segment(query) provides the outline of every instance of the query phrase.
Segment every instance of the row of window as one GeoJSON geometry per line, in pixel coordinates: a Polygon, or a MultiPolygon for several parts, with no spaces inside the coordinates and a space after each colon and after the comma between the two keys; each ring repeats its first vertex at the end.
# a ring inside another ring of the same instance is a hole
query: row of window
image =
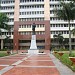
{"type": "MultiPolygon", "coordinates": [[[[69,34],[69,31],[51,31],[51,34],[60,34],[58,33],[65,34],[69,34]]],[[[32,32],[19,32],[20,35],[28,35],[32,34],[32,32]]],[[[13,32],[2,32],[2,35],[13,35],[13,32]]],[[[43,31],[40,31],[36,32],[36,34],[45,34],[45,32],[43,31]]]]}
{"type": "Polygon", "coordinates": [[[13,16],[14,14],[14,12],[9,12],[5,13],[7,16],[13,16]]]}
{"type": "Polygon", "coordinates": [[[9,7],[1,7],[1,10],[9,10],[12,9],[10,10],[14,9],[14,6],[9,6],[11,7],[7,6],[9,7]]]}
{"type": "Polygon", "coordinates": [[[67,20],[64,20],[58,17],[50,17],[50,20],[53,21],[63,21],[67,22],[67,20]]]}
{"type": "Polygon", "coordinates": [[[55,14],[55,11],[54,10],[50,10],[50,14],[55,14]]]}
{"type": "Polygon", "coordinates": [[[1,1],[2,4],[6,4],[15,3],[15,0],[4,0],[6,1],[1,1]]]}
{"type": "Polygon", "coordinates": [[[51,31],[51,34],[69,34],[69,31],[51,31]]]}
{"type": "MultiPolygon", "coordinates": [[[[30,40],[19,40],[19,43],[30,43],[32,41],[30,40]]],[[[36,40],[37,43],[45,43],[45,40],[36,40]]]]}
{"type": "Polygon", "coordinates": [[[45,0],[20,0],[21,3],[26,2],[43,2],[45,0]]]}
{"type": "Polygon", "coordinates": [[[61,18],[55,17],[50,17],[51,22],[52,21],[57,20],[63,20],[61,18]]]}
{"type": "MultiPolygon", "coordinates": [[[[30,24],[26,25],[19,25],[19,28],[31,28],[33,26],[30,24]]],[[[45,26],[44,24],[36,24],[36,28],[42,27],[46,27],[45,26]]]]}
{"type": "MultiPolygon", "coordinates": [[[[69,25],[67,24],[50,24],[50,27],[68,27],[69,25]]],[[[71,24],[70,23],[70,27],[75,27],[75,24],[71,24]]]]}
{"type": "MultiPolygon", "coordinates": [[[[24,9],[35,8],[44,8],[44,5],[22,5],[21,4],[20,9],[24,9]]],[[[4,10],[14,9],[14,6],[9,6],[11,7],[7,6],[9,7],[3,7],[2,5],[1,9],[4,10]]],[[[59,5],[52,5],[51,3],[50,8],[54,8],[55,7],[56,8],[61,6],[59,5]]]]}
{"type": "Polygon", "coordinates": [[[32,11],[30,12],[20,12],[20,15],[33,15],[34,14],[35,15],[40,14],[44,14],[44,11],[32,11]]]}
{"type": "Polygon", "coordinates": [[[14,20],[15,19],[11,18],[10,17],[9,22],[14,22],[14,20]]]}
{"type": "MultiPolygon", "coordinates": [[[[20,3],[29,2],[44,2],[44,0],[20,0],[20,3]]],[[[2,5],[3,4],[15,3],[15,0],[4,0],[6,1],[1,1],[2,5]]],[[[61,1],[59,0],[49,0],[52,1],[61,1]]],[[[64,0],[67,1],[72,1],[70,0],[64,0]]]]}
{"type": "MultiPolygon", "coordinates": [[[[20,18],[19,21],[44,21],[44,18],[20,18]]],[[[63,25],[65,26],[61,25],[51,25],[51,27],[68,27],[68,25],[63,25]]],[[[12,19],[9,19],[9,22],[13,22],[14,21],[13,17],[12,19]]],[[[73,28],[75,25],[72,25],[73,28]]],[[[52,21],[52,20],[51,19],[51,21],[52,21]]]]}
{"type": "Polygon", "coordinates": [[[22,5],[21,4],[20,9],[24,9],[35,8],[44,8],[44,5],[22,5]]]}
{"type": "MultiPolygon", "coordinates": [[[[59,0],[49,0],[52,1],[61,1],[59,0]]],[[[66,1],[72,1],[70,0],[63,0],[66,1]]]]}
{"type": "Polygon", "coordinates": [[[44,21],[44,18],[20,18],[19,21],[44,21]]]}
{"type": "Polygon", "coordinates": [[[2,35],[13,35],[13,32],[2,32],[2,35]]]}
{"type": "Polygon", "coordinates": [[[59,4],[50,4],[50,8],[58,8],[62,6],[59,4]]]}
{"type": "MultiPolygon", "coordinates": [[[[32,32],[19,32],[19,35],[28,35],[32,34],[32,32]]],[[[38,32],[35,33],[37,34],[41,34],[41,35],[46,33],[42,31],[38,31],[38,32]]]]}

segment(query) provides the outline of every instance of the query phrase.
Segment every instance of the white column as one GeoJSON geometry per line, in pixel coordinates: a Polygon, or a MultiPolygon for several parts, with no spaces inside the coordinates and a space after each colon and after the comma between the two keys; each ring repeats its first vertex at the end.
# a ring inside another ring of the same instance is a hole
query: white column
{"type": "Polygon", "coordinates": [[[3,49],[3,39],[1,39],[1,49],[3,49]]]}
{"type": "Polygon", "coordinates": [[[44,0],[44,14],[45,20],[50,20],[50,7],[49,2],[51,1],[47,0],[44,0]]]}

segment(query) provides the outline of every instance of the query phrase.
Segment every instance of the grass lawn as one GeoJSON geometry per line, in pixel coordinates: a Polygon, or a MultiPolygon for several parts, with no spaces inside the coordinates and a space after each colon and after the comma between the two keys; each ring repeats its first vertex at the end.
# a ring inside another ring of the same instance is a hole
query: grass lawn
{"type": "MultiPolygon", "coordinates": [[[[61,57],[58,53],[55,54],[54,52],[54,54],[61,62],[67,66],[72,70],[75,72],[75,65],[72,65],[72,62],[69,58],[69,54],[65,52],[61,57]]],[[[73,53],[74,53],[74,52],[73,51],[73,53]]]]}
{"type": "Polygon", "coordinates": [[[7,54],[8,56],[7,51],[0,51],[0,57],[7,56],[7,54]]]}

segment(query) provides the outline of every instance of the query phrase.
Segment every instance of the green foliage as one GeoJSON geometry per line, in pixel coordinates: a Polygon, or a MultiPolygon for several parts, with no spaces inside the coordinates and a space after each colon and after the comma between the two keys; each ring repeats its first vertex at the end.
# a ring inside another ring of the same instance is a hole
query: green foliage
{"type": "Polygon", "coordinates": [[[60,4],[62,7],[60,7],[60,8],[55,10],[56,12],[56,14],[59,18],[70,21],[70,20],[74,20],[75,16],[74,12],[75,14],[75,7],[74,9],[75,5],[73,2],[69,2],[67,3],[63,1],[61,1],[60,4]]]}
{"type": "Polygon", "coordinates": [[[60,8],[56,8],[55,11],[56,16],[64,20],[68,21],[69,29],[69,49],[70,53],[68,54],[71,54],[71,33],[70,24],[71,20],[74,20],[75,18],[75,3],[72,1],[66,2],[63,0],[61,1],[59,1],[59,2],[61,6],[60,8]]]}
{"type": "Polygon", "coordinates": [[[8,24],[6,23],[10,20],[9,19],[6,14],[2,13],[0,13],[0,28],[7,29],[8,28],[8,24]]]}
{"type": "Polygon", "coordinates": [[[59,60],[60,58],[60,57],[58,53],[54,54],[59,60]]]}
{"type": "Polygon", "coordinates": [[[71,70],[75,71],[75,65],[74,65],[70,67],[73,69],[71,70]]]}
{"type": "Polygon", "coordinates": [[[0,57],[7,56],[8,55],[6,51],[0,51],[0,57]]]}
{"type": "Polygon", "coordinates": [[[63,39],[64,39],[62,35],[63,34],[56,34],[58,35],[53,35],[54,39],[54,42],[56,39],[59,44],[59,47],[63,45],[63,39]]]}
{"type": "Polygon", "coordinates": [[[67,49],[61,47],[59,50],[60,51],[67,51],[67,49]]]}
{"type": "Polygon", "coordinates": [[[53,48],[53,52],[54,51],[60,52],[67,51],[69,50],[62,47],[59,48],[55,49],[57,48],[53,48]]]}
{"type": "Polygon", "coordinates": [[[74,37],[75,35],[75,28],[73,29],[71,30],[73,31],[71,31],[74,37]]]}
{"type": "Polygon", "coordinates": [[[72,53],[68,56],[72,57],[75,57],[75,53],[72,53]]]}
{"type": "Polygon", "coordinates": [[[55,48],[53,48],[53,51],[59,51],[59,49],[55,48]]]}
{"type": "Polygon", "coordinates": [[[58,53],[54,54],[61,62],[67,66],[72,70],[75,72],[75,65],[72,65],[72,61],[69,59],[69,54],[68,53],[64,53],[63,56],[60,57],[58,53]]]}
{"type": "Polygon", "coordinates": [[[5,48],[3,49],[0,50],[2,51],[7,51],[7,49],[5,48]]]}
{"type": "Polygon", "coordinates": [[[69,58],[69,54],[64,54],[61,59],[62,62],[67,65],[70,66],[72,65],[72,62],[69,58]]]}

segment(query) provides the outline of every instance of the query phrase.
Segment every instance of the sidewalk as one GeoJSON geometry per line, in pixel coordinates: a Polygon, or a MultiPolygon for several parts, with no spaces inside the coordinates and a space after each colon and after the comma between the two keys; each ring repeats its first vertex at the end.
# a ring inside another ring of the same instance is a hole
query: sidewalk
{"type": "Polygon", "coordinates": [[[1,66],[0,70],[0,74],[3,75],[60,75],[60,74],[52,60],[49,55],[50,54],[41,54],[43,55],[39,54],[41,55],[18,55],[6,57],[4,58],[0,58],[1,63],[0,61],[0,68],[1,66]]]}
{"type": "Polygon", "coordinates": [[[51,54],[47,53],[49,54],[45,54],[33,55],[25,55],[27,54],[19,55],[21,54],[6,57],[0,58],[0,75],[75,75],[75,73],[70,70],[72,69],[70,69],[66,66],[61,63],[56,57],[51,54]]]}
{"type": "Polygon", "coordinates": [[[55,65],[59,71],[61,75],[75,75],[75,72],[74,72],[66,66],[59,61],[61,60],[58,60],[55,56],[54,57],[51,53],[50,56],[55,65]]]}

